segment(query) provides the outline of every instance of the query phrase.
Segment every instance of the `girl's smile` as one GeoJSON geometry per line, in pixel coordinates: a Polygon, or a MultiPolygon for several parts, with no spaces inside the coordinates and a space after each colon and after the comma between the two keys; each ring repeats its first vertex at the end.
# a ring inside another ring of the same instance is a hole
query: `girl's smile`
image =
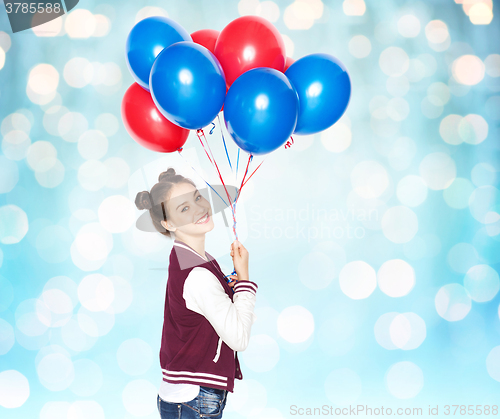
{"type": "Polygon", "coordinates": [[[196,224],[203,224],[207,223],[210,219],[210,214],[209,216],[208,211],[203,217],[196,222],[196,224]]]}

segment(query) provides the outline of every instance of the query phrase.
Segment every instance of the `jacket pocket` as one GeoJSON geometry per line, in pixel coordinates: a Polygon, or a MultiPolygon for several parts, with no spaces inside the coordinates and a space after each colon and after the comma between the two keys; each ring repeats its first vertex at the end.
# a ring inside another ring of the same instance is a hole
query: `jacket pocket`
{"type": "Polygon", "coordinates": [[[217,362],[220,356],[221,347],[222,343],[222,339],[223,338],[219,337],[217,348],[216,354],[213,360],[213,362],[217,362]]]}

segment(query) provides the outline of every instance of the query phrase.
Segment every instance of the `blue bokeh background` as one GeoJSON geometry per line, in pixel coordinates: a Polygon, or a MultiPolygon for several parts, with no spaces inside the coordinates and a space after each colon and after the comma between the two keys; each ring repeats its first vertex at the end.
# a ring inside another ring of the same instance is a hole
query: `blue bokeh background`
{"type": "MultiPolygon", "coordinates": [[[[1,419],[119,418],[157,418],[156,395],[161,379],[159,352],[170,241],[158,233],[142,231],[135,226],[142,213],[133,205],[137,192],[152,188],[160,173],[171,166],[203,187],[221,183],[196,134],[192,131],[182,153],[162,155],[142,148],[127,134],[120,116],[121,98],[133,81],[125,61],[125,40],[136,21],[151,15],[169,16],[191,33],[204,27],[219,30],[242,14],[257,14],[270,20],[284,36],[288,56],[295,59],[318,51],[336,56],[348,69],[354,90],[346,114],[329,130],[310,136],[294,136],[292,146],[251,159],[248,175],[262,164],[242,190],[235,211],[237,235],[250,252],[250,276],[259,285],[256,312],[249,348],[239,354],[244,378],[230,395],[223,417],[287,418],[300,415],[298,408],[366,406],[374,408],[422,408],[422,416],[438,404],[438,416],[447,418],[445,405],[499,405],[500,388],[500,193],[498,189],[500,164],[500,30],[497,1],[417,1],[329,0],[105,1],[82,0],[71,13],[32,30],[12,34],[4,6],[0,6],[0,415],[1,419]]],[[[250,156],[239,151],[223,126],[223,113],[204,132],[226,183],[239,186],[250,156]]],[[[215,215],[215,229],[207,235],[206,250],[217,258],[228,275],[232,270],[229,246],[233,239],[233,216],[229,208],[215,215]]]]}

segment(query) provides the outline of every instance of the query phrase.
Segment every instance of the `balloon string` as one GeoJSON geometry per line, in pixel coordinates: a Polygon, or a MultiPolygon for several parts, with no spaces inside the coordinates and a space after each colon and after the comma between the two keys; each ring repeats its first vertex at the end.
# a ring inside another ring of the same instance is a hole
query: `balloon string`
{"type": "Polygon", "coordinates": [[[262,164],[265,161],[263,160],[256,169],[255,169],[242,186],[244,186],[250,179],[257,170],[262,164]]]}
{"type": "Polygon", "coordinates": [[[219,126],[225,149],[226,155],[231,169],[233,172],[233,170],[230,159],[228,153],[227,149],[223,132],[222,127],[220,120],[220,116],[218,114],[217,119],[218,117],[219,126]]]}
{"type": "Polygon", "coordinates": [[[206,184],[215,192],[224,203],[225,205],[229,206],[226,202],[215,190],[196,170],[187,160],[180,152],[181,150],[182,152],[182,148],[180,148],[177,150],[182,157],[192,168],[198,175],[202,179],[203,179],[206,184]]]}
{"type": "MultiPolygon", "coordinates": [[[[215,165],[219,174],[219,176],[223,184],[224,188],[226,188],[226,187],[223,180],[217,165],[216,160],[211,150],[210,145],[210,144],[206,138],[203,130],[201,130],[201,134],[212,157],[213,162],[215,165]]],[[[228,198],[230,202],[231,201],[231,197],[230,196],[227,192],[227,189],[226,192],[228,194],[228,198]]],[[[199,135],[200,140],[201,142],[201,139],[199,135]]],[[[214,126],[215,128],[215,123],[214,126]]]]}
{"type": "MultiPolygon", "coordinates": [[[[253,158],[253,157],[250,153],[249,158],[244,176],[242,180],[242,184],[236,194],[235,199],[232,204],[233,216],[233,221],[234,221],[233,225],[233,229],[235,232],[236,224],[236,215],[235,217],[236,209],[236,204],[240,194],[244,179],[248,170],[248,166],[250,162],[253,158]]],[[[237,241],[237,237],[236,235],[236,239],[237,241]]]]}
{"type": "MultiPolygon", "coordinates": [[[[205,146],[203,143],[202,137],[206,140],[205,134],[204,133],[202,129],[198,129],[200,130],[197,130],[197,135],[209,159],[215,167],[218,173],[220,179],[224,188],[229,201],[230,202],[231,202],[231,198],[229,193],[228,192],[225,184],[217,164],[214,157],[213,161],[208,154],[207,149],[206,151],[205,146]]],[[[231,204],[231,208],[233,217],[234,224],[233,222],[233,232],[237,240],[236,226],[235,211],[232,204],[231,204]]],[[[207,145],[210,151],[210,149],[207,142],[207,145]]]]}
{"type": "Polygon", "coordinates": [[[244,186],[244,182],[246,175],[247,174],[249,165],[253,158],[253,154],[252,156],[250,153],[246,168],[241,184],[240,188],[233,204],[235,207],[238,200],[243,186],[244,186]]]}
{"type": "Polygon", "coordinates": [[[235,177],[235,182],[237,185],[238,168],[239,162],[240,148],[238,147],[237,163],[235,177]]]}
{"type": "MultiPolygon", "coordinates": [[[[215,161],[215,158],[213,154],[209,145],[209,143],[206,138],[203,130],[201,130],[203,129],[197,130],[198,139],[199,138],[201,142],[201,136],[202,136],[206,143],[208,149],[212,158],[210,161],[211,161],[213,165],[215,161]],[[201,134],[198,132],[201,131],[201,134]]],[[[203,146],[203,141],[202,144],[203,146]]],[[[205,150],[206,152],[206,149],[205,150]]]]}
{"type": "Polygon", "coordinates": [[[206,150],[204,145],[202,141],[200,131],[201,131],[202,134],[203,132],[202,130],[197,130],[197,135],[207,156],[212,164],[213,166],[214,164],[210,156],[206,150]]]}
{"type": "Polygon", "coordinates": [[[288,140],[285,145],[285,149],[286,149],[292,146],[294,143],[293,137],[291,135],[290,139],[291,139],[291,143],[290,140],[288,140]]]}
{"type": "MultiPolygon", "coordinates": [[[[253,159],[253,155],[250,155],[248,160],[247,165],[242,181],[242,183],[235,198],[235,200],[232,205],[234,206],[234,214],[236,211],[236,204],[240,194],[241,190],[243,187],[253,175],[262,164],[263,160],[259,165],[252,173],[246,181],[244,181],[245,178],[248,171],[248,168],[250,163],[253,159]]],[[[235,269],[231,274],[225,276],[226,279],[228,276],[237,274],[235,269]]],[[[239,153],[240,149],[238,147],[238,163],[239,161],[239,153]]],[[[235,220],[234,227],[232,228],[235,228],[236,222],[235,220]]],[[[228,280],[227,280],[228,283],[232,281],[228,280]]],[[[234,288],[233,291],[234,293],[234,288]]]]}

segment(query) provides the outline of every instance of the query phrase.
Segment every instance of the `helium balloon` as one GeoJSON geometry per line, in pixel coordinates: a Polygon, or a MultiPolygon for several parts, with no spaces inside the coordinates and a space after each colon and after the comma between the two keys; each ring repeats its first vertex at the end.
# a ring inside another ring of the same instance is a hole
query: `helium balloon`
{"type": "Polygon", "coordinates": [[[344,113],[350,100],[351,92],[351,85],[350,78],[344,65],[336,58],[330,55],[318,53],[305,56],[293,63],[285,73],[298,93],[300,106],[297,124],[294,133],[305,135],[323,131],[335,123],[344,113]]]}
{"type": "Polygon", "coordinates": [[[189,134],[189,130],[181,128],[167,120],[157,109],[151,97],[150,93],[145,90],[138,84],[134,82],[127,90],[122,100],[121,111],[123,122],[128,132],[137,143],[146,148],[153,151],[171,153],[184,146],[189,134]]]}
{"type": "Polygon", "coordinates": [[[216,58],[208,49],[193,42],[179,42],[164,49],[156,59],[152,68],[150,78],[150,88],[154,102],[162,114],[173,123],[183,128],[192,129],[199,129],[210,124],[220,111],[223,104],[226,92],[226,84],[223,70],[216,58]]]}
{"type": "Polygon", "coordinates": [[[298,97],[292,85],[285,75],[278,70],[267,68],[257,68],[248,71],[241,75],[232,85],[227,94],[224,106],[224,116],[226,127],[237,145],[243,150],[253,155],[266,154],[278,148],[285,143],[293,132],[296,124],[299,106],[298,97]]]}
{"type": "Polygon", "coordinates": [[[209,29],[202,29],[204,30],[199,30],[191,34],[192,40],[196,43],[201,45],[205,47],[213,53],[214,53],[215,45],[220,32],[215,30],[209,29]]]}
{"type": "Polygon", "coordinates": [[[180,25],[173,20],[166,17],[158,16],[152,16],[144,19],[140,21],[133,27],[128,36],[126,44],[126,59],[128,67],[135,80],[140,86],[149,91],[149,78],[151,69],[155,59],[162,50],[174,43],[182,41],[193,41],[188,32],[180,25]]]}
{"type": "Polygon", "coordinates": [[[285,67],[283,71],[286,72],[286,71],[295,61],[294,59],[290,57],[286,57],[285,66],[285,67]]]}
{"type": "Polygon", "coordinates": [[[259,67],[267,67],[276,69],[280,71],[284,70],[286,54],[284,42],[279,32],[269,21],[257,16],[243,16],[232,21],[222,30],[217,40],[215,47],[215,54],[222,66],[224,70],[228,87],[242,74],[251,69],[259,67]]]}

